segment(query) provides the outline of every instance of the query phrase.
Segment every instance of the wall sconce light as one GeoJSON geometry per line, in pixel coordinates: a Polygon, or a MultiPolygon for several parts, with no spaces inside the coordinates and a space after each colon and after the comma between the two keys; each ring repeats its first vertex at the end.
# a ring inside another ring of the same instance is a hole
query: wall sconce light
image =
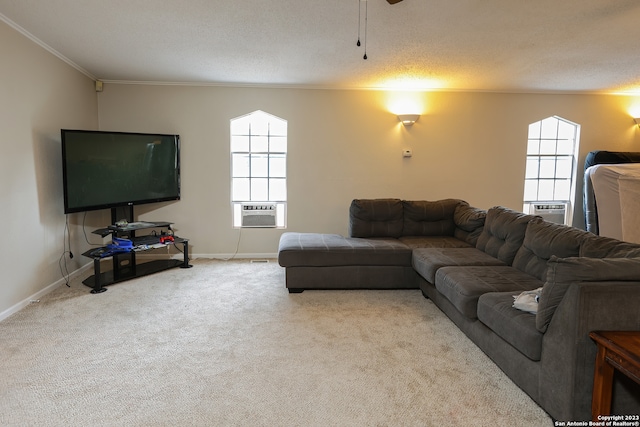
{"type": "Polygon", "coordinates": [[[420,116],[419,114],[400,114],[402,115],[398,115],[398,119],[405,125],[403,126],[411,126],[417,121],[420,116]]]}
{"type": "Polygon", "coordinates": [[[640,127],[640,117],[638,118],[634,118],[635,123],[639,126],[637,127],[640,127]]]}

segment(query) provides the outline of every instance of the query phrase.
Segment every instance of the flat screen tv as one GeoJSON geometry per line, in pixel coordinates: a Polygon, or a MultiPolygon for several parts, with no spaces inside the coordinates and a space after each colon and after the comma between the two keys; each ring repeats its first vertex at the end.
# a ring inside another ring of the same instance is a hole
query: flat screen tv
{"type": "Polygon", "coordinates": [[[64,212],[69,213],[175,200],[180,200],[180,135],[94,131],[61,129],[62,149],[64,198],[64,212]]]}

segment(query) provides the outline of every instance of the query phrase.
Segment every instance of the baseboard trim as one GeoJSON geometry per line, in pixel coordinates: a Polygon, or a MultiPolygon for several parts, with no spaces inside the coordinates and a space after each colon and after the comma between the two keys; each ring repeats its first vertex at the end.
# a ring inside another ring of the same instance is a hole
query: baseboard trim
{"type": "Polygon", "coordinates": [[[277,253],[239,253],[235,254],[231,253],[232,254],[194,254],[190,257],[191,260],[200,259],[218,259],[222,260],[241,259],[276,259],[278,255],[277,253]]]}
{"type": "MultiPolygon", "coordinates": [[[[16,313],[32,303],[32,301],[37,300],[56,289],[67,282],[67,278],[62,278],[47,286],[43,289],[37,292],[0,313],[0,321],[1,321],[16,313]]],[[[87,270],[93,267],[93,263],[90,262],[70,273],[68,281],[83,273],[87,270]]]]}
{"type": "MultiPolygon", "coordinates": [[[[217,259],[221,260],[242,259],[277,259],[277,253],[248,253],[234,254],[189,254],[190,261],[198,259],[217,259]]],[[[183,253],[173,254],[159,254],[161,255],[150,253],[136,253],[136,258],[141,260],[162,259],[174,259],[183,260],[183,253]]]]}
{"type": "MultiPolygon", "coordinates": [[[[62,278],[48,286],[0,313],[0,321],[1,321],[16,313],[32,303],[33,300],[37,300],[56,289],[67,282],[66,278],[62,278]]],[[[277,253],[247,253],[235,254],[232,253],[228,254],[194,254],[190,256],[190,260],[203,259],[209,259],[230,260],[235,259],[239,260],[254,259],[277,259],[277,253]]],[[[69,281],[88,270],[93,268],[93,262],[90,262],[69,274],[69,281]]],[[[172,254],[170,258],[178,259],[182,259],[183,254],[172,254]]],[[[147,258],[145,255],[136,255],[142,259],[147,258]]],[[[148,257],[152,258],[151,253],[148,257]]]]}

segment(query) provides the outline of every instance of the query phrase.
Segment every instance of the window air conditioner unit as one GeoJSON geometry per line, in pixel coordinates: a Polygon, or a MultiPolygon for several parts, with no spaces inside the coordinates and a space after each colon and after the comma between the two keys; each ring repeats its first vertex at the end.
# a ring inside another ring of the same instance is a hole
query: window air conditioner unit
{"type": "Polygon", "coordinates": [[[248,227],[263,228],[276,227],[276,204],[250,203],[246,203],[241,205],[241,227],[248,227]]]}
{"type": "Polygon", "coordinates": [[[535,203],[534,201],[531,205],[530,213],[541,217],[546,221],[555,223],[560,224],[566,224],[566,219],[567,203],[535,203]]]}

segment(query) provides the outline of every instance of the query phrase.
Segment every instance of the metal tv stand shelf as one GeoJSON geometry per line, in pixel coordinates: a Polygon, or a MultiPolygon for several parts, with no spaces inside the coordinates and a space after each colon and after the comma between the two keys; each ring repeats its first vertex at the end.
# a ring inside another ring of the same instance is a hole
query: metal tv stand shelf
{"type": "Polygon", "coordinates": [[[92,288],[91,293],[101,293],[107,290],[106,286],[144,276],[176,267],[190,268],[188,253],[188,239],[178,237],[171,233],[171,222],[132,222],[122,226],[110,226],[92,231],[105,238],[108,234],[120,238],[127,238],[133,242],[134,248],[129,252],[111,253],[106,245],[86,251],[82,255],[93,259],[94,267],[94,274],[83,281],[83,284],[92,288]],[[171,244],[176,245],[182,244],[183,260],[173,259],[161,259],[138,263],[136,259],[136,253],[160,248],[171,244]],[[101,259],[112,258],[113,270],[101,272],[101,259]],[[136,231],[152,229],[160,229],[160,234],[149,234],[142,236],[136,236],[136,231]],[[160,243],[160,239],[171,235],[174,240],[160,243]]]}

